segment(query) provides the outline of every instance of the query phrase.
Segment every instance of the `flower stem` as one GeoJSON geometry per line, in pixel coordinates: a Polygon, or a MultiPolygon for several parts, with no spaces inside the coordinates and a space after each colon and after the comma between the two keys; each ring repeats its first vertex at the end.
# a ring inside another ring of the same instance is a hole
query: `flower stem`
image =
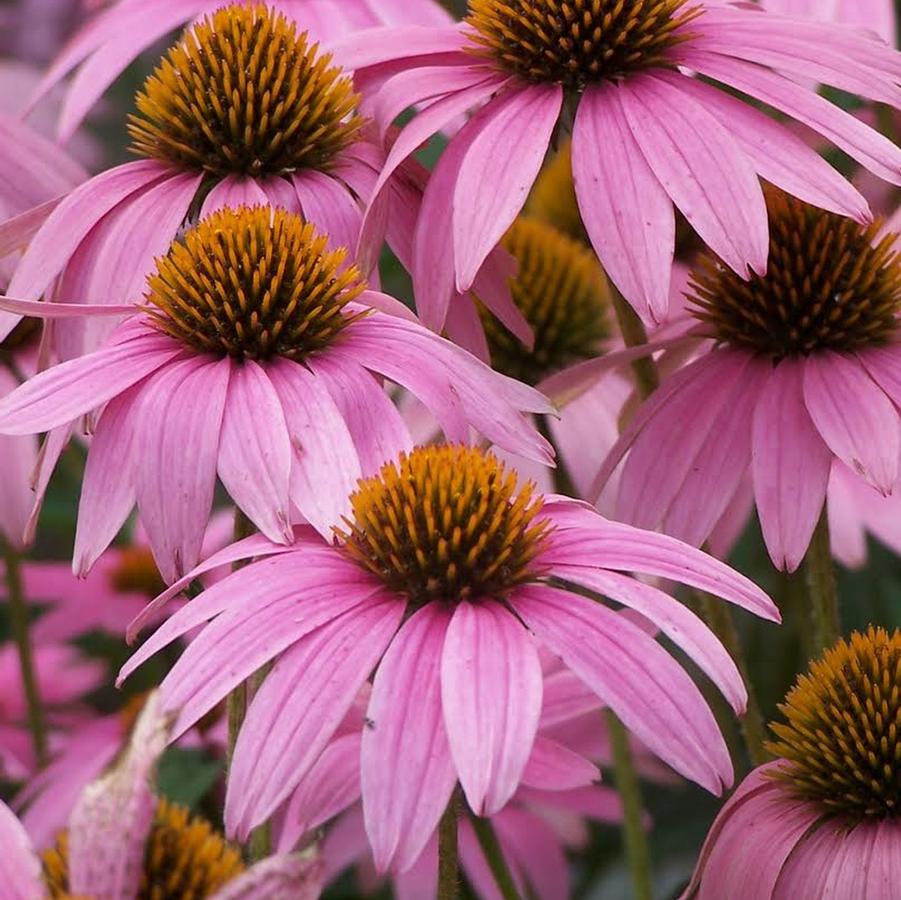
{"type": "Polygon", "coordinates": [[[47,762],[47,731],[44,711],[40,696],[29,633],[28,612],[22,581],[20,555],[11,547],[4,543],[3,552],[8,590],[8,601],[10,625],[13,639],[17,647],[22,680],[26,702],[27,719],[38,767],[43,768],[47,762]]]}
{"type": "Polygon", "coordinates": [[[459,801],[458,789],[455,788],[447,807],[440,821],[438,829],[438,883],[437,894],[438,900],[455,900],[458,896],[459,883],[458,844],[458,823],[459,801]]]}
{"type": "Polygon", "coordinates": [[[823,650],[834,645],[841,635],[841,630],[838,600],[831,550],[828,522],[825,505],[824,505],[802,564],[804,581],[812,624],[813,642],[813,652],[816,656],[823,650]]]}
{"type": "Polygon", "coordinates": [[[739,723],[750,761],[755,767],[769,760],[769,756],[764,747],[766,736],[766,726],[756,692],[752,682],[736,624],[727,603],[704,592],[697,592],[704,619],[723,645],[737,667],[747,690],[747,708],[744,716],[739,718],[739,723]]]}
{"type": "MultiPolygon", "coordinates": [[[[635,347],[648,343],[647,333],[642,321],[615,286],[609,282],[615,315],[626,347],[635,347]]],[[[636,386],[642,399],[646,399],[659,385],[659,375],[654,359],[649,356],[634,360],[631,364],[636,386]]]]}
{"type": "Polygon", "coordinates": [[[634,900],[653,900],[651,877],[650,856],[646,833],[642,821],[642,804],[640,788],[625,727],[611,710],[607,709],[605,715],[613,753],[614,777],[623,806],[623,835],[627,859],[632,878],[634,900]]]}
{"type": "Polygon", "coordinates": [[[471,817],[473,828],[483,853],[488,864],[500,893],[504,900],[521,900],[520,896],[505,858],[496,834],[489,818],[480,817],[475,815],[471,817]]]}

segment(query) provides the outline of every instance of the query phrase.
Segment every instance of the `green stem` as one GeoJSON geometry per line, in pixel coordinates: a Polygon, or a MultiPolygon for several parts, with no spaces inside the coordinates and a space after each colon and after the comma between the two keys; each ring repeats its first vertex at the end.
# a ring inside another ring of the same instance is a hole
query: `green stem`
{"type": "Polygon", "coordinates": [[[697,591],[703,616],[709,626],[719,639],[735,663],[746,687],[748,700],[745,715],[738,719],[750,761],[755,767],[765,762],[770,758],[764,747],[766,736],[766,725],[750,674],[738,631],[731,611],[727,603],[702,591],[697,591]]]}
{"type": "Polygon", "coordinates": [[[438,900],[457,900],[459,887],[458,838],[458,826],[459,796],[458,789],[455,789],[439,824],[438,833],[438,883],[437,894],[438,900]]]}
{"type": "Polygon", "coordinates": [[[639,782],[635,769],[626,729],[612,711],[607,709],[605,715],[613,753],[614,777],[623,806],[623,834],[627,859],[632,879],[634,900],[653,900],[652,890],[650,856],[646,833],[642,821],[643,809],[639,782]]]}
{"type": "MultiPolygon", "coordinates": [[[[647,333],[642,321],[615,286],[609,281],[614,309],[621,334],[627,347],[641,346],[648,343],[647,333]]],[[[656,365],[652,357],[648,356],[632,361],[632,368],[636,385],[642,399],[646,399],[659,385],[660,381],[656,365]]]]}
{"type": "Polygon", "coordinates": [[[38,767],[43,768],[47,762],[47,730],[44,711],[40,696],[29,635],[28,612],[22,581],[20,555],[11,547],[4,544],[3,551],[8,589],[8,602],[10,625],[14,642],[17,647],[22,680],[26,702],[26,714],[38,767]]]}
{"type": "Polygon", "coordinates": [[[818,655],[825,649],[834,645],[841,635],[839,607],[831,550],[828,522],[825,505],[824,505],[802,565],[804,581],[812,624],[813,652],[818,655]]]}
{"type": "Polygon", "coordinates": [[[480,846],[494,878],[500,893],[504,900],[521,900],[520,896],[493,827],[489,818],[472,816],[471,821],[480,846]]]}

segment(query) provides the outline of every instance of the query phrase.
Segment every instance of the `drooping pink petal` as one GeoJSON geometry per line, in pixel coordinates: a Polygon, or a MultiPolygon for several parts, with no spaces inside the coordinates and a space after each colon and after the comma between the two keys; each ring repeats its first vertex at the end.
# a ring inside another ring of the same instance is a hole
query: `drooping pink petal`
{"type": "Polygon", "coordinates": [[[359,365],[349,360],[332,360],[327,353],[309,359],[306,364],[318,378],[322,378],[346,425],[358,454],[363,478],[375,474],[384,463],[395,458],[403,451],[409,451],[413,445],[409,432],[397,408],[378,379],[359,365]]]}
{"type": "Polygon", "coordinates": [[[265,370],[253,360],[245,360],[241,364],[232,366],[223,416],[218,454],[218,474],[230,496],[264,534],[276,543],[289,543],[294,539],[290,519],[289,491],[292,451],[288,430],[279,398],[265,370]]]}
{"type": "Polygon", "coordinates": [[[620,93],[626,117],[645,158],[666,191],[705,243],[731,268],[744,278],[750,270],[762,275],[766,270],[769,241],[766,207],[761,186],[753,167],[726,130],[701,104],[672,84],[647,74],[624,83],[620,93]]]}
{"type": "Polygon", "coordinates": [[[33,506],[26,525],[23,540],[27,546],[33,542],[46,493],[53,473],[59,460],[69,441],[73,430],[73,424],[69,423],[52,429],[47,434],[41,446],[32,478],[32,488],[34,492],[33,506]]]}
{"type": "Polygon", "coordinates": [[[890,900],[892,893],[901,879],[901,853],[899,853],[899,836],[892,820],[886,820],[879,823],[868,870],[866,897],[872,896],[875,900],[890,900]]]}
{"type": "Polygon", "coordinates": [[[84,578],[98,558],[110,544],[123,525],[135,503],[133,455],[135,421],[134,416],[135,403],[140,395],[140,384],[128,389],[112,399],[104,409],[96,426],[85,468],[79,505],[73,556],[73,573],[84,578]]]}
{"type": "Polygon", "coordinates": [[[545,677],[542,709],[539,727],[544,730],[591,712],[599,711],[600,705],[597,698],[580,679],[567,669],[563,668],[545,677]]]}
{"type": "Polygon", "coordinates": [[[768,382],[762,390],[752,423],[752,470],[754,494],[764,539],[774,564],[781,569],[794,572],[803,558],[824,504],[832,456],[813,424],[804,404],[803,389],[803,364],[785,359],[773,371],[768,382]]]}
{"type": "Polygon", "coordinates": [[[519,873],[521,879],[529,885],[536,896],[550,900],[566,900],[571,896],[569,866],[559,838],[550,825],[540,817],[522,809],[508,808],[498,815],[496,829],[505,855],[519,873]]]}
{"type": "Polygon", "coordinates": [[[221,425],[228,387],[231,364],[229,359],[217,360],[199,357],[172,363],[147,380],[136,407],[137,419],[134,436],[134,453],[140,455],[141,463],[135,467],[135,485],[138,508],[161,576],[168,583],[181,576],[197,562],[214,495],[221,425]]]}
{"type": "Polygon", "coordinates": [[[168,741],[171,719],[161,711],[160,696],[155,693],[148,698],[139,717],[124,756],[110,772],[84,789],[69,821],[68,834],[69,888],[73,895],[97,897],[106,900],[131,900],[137,895],[141,882],[146,838],[152,825],[156,804],[151,785],[151,776],[168,741]]]}
{"type": "Polygon", "coordinates": [[[289,900],[319,900],[324,883],[322,862],[318,857],[307,854],[281,854],[271,856],[257,863],[210,896],[210,900],[289,900]]]}
{"type": "Polygon", "coordinates": [[[269,198],[257,179],[248,177],[227,176],[213,186],[205,198],[200,211],[200,218],[203,219],[224,208],[230,208],[235,209],[241,206],[269,206],[269,198]]]}
{"type": "Polygon", "coordinates": [[[440,673],[442,650],[451,615],[438,603],[430,603],[420,609],[406,622],[389,647],[376,674],[367,715],[369,725],[364,729],[361,759],[362,791],[365,823],[377,870],[384,871],[390,867],[401,872],[415,863],[448,804],[456,778],[442,715],[440,673]]]}
{"type": "Polygon", "coordinates": [[[12,393],[0,400],[0,432],[11,434],[29,434],[43,432],[72,421],[103,404],[164,365],[182,350],[173,340],[149,334],[146,339],[138,339],[122,345],[107,347],[78,359],[63,363],[36,375],[12,393]]]}
{"type": "Polygon", "coordinates": [[[509,89],[492,101],[491,112],[471,141],[460,163],[453,192],[453,244],[456,267],[456,288],[461,291],[469,290],[488,254],[497,244],[523,206],[540,169],[562,106],[563,92],[561,86],[530,84],[518,89],[509,89]]]}
{"type": "Polygon", "coordinates": [[[328,249],[346,248],[348,252],[346,262],[351,263],[359,240],[362,221],[362,211],[346,187],[331,176],[321,172],[310,170],[292,175],[292,183],[299,202],[304,220],[313,224],[319,233],[329,237],[328,249]]]}
{"type": "Polygon", "coordinates": [[[608,275],[645,320],[663,320],[668,307],[670,278],[675,240],[675,226],[672,202],[646,161],[625,117],[619,86],[589,87],[580,99],[573,130],[572,151],[573,178],[580,212],[591,242],[608,275]]]}
{"type": "Polygon", "coordinates": [[[235,748],[226,796],[225,819],[227,833],[244,840],[251,829],[262,822],[310,775],[311,768],[328,743],[399,626],[406,606],[392,595],[374,597],[309,633],[281,656],[252,701],[235,748]]]}
{"type": "Polygon", "coordinates": [[[389,28],[365,29],[356,31],[329,43],[328,49],[342,66],[349,69],[361,69],[392,62],[398,57],[398,48],[403,48],[404,59],[411,61],[436,54],[457,54],[468,44],[465,36],[458,28],[436,27],[427,27],[419,25],[408,25],[389,28]]]}
{"type": "Polygon", "coordinates": [[[761,66],[705,52],[686,43],[678,51],[680,61],[697,72],[721,82],[767,104],[815,130],[879,177],[895,184],[901,184],[901,150],[881,134],[870,128],[861,121],[805,87],[761,66]]]}
{"type": "Polygon", "coordinates": [[[2,887],[4,900],[37,900],[44,895],[41,861],[35,852],[25,829],[6,804],[0,801],[0,844],[3,848],[0,858],[0,883],[2,887]]]}
{"type": "Polygon", "coordinates": [[[533,638],[501,604],[485,600],[457,605],[447,631],[441,662],[441,695],[448,740],[460,781],[470,807],[478,815],[492,815],[504,806],[516,790],[532,748],[541,709],[542,673],[533,638]]]}
{"type": "Polygon", "coordinates": [[[278,360],[267,365],[267,372],[282,408],[293,452],[291,497],[305,518],[327,539],[333,538],[333,527],[341,523],[342,516],[349,513],[349,498],[361,474],[358,454],[351,434],[326,384],[305,366],[288,360],[278,360]]]}
{"type": "Polygon", "coordinates": [[[542,643],[558,656],[614,710],[625,726],[649,747],[656,755],[684,775],[719,796],[733,777],[729,754],[712,713],[693,681],[662,647],[624,617],[585,597],[548,587],[525,586],[510,598],[510,603],[542,643]]]}
{"type": "Polygon", "coordinates": [[[516,274],[519,265],[503,246],[496,246],[488,255],[484,263],[473,281],[471,291],[488,310],[514,335],[530,350],[534,348],[534,334],[533,330],[513,300],[510,288],[510,281],[516,274]]]}
{"type": "Polygon", "coordinates": [[[805,405],[820,436],[832,452],[884,494],[890,494],[897,480],[901,437],[897,409],[855,358],[834,351],[810,355],[804,362],[803,390],[805,405]]]}
{"type": "Polygon", "coordinates": [[[901,409],[901,354],[897,345],[891,344],[885,347],[874,347],[857,354],[857,358],[873,379],[898,408],[901,409]]]}
{"type": "Polygon", "coordinates": [[[601,775],[599,769],[591,762],[562,744],[539,734],[536,739],[522,775],[521,783],[528,787],[539,790],[557,791],[574,789],[600,781],[601,775]]]}
{"type": "Polygon", "coordinates": [[[865,198],[813,149],[799,137],[759,110],[702,81],[664,72],[655,76],[674,85],[683,92],[695,97],[728,131],[744,154],[750,159],[760,177],[808,203],[864,223],[873,219],[865,198]]]}

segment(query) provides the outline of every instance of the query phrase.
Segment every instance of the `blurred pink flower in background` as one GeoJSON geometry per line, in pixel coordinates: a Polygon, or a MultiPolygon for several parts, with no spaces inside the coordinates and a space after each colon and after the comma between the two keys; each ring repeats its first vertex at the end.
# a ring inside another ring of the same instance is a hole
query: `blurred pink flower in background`
{"type": "MultiPolygon", "coordinates": [[[[26,434],[49,431],[65,438],[78,419],[107,404],[96,422],[83,484],[74,552],[74,571],[84,575],[121,527],[136,501],[163,579],[169,583],[196,564],[218,474],[235,502],[270,540],[291,542],[292,504],[326,537],[339,521],[358,478],[411,444],[405,425],[377,378],[389,378],[428,404],[450,439],[465,440],[470,424],[501,447],[549,463],[552,451],[522,413],[551,411],[550,403],[537,391],[497,373],[461,349],[422,327],[399,301],[366,289],[355,267],[339,271],[342,253],[325,251],[325,240],[295,215],[259,206],[210,215],[160,262],[141,312],[127,321],[99,350],[41,373],[0,402],[0,433],[26,434]],[[234,311],[230,303],[237,285],[244,292],[245,308],[234,311]]],[[[105,307],[81,307],[71,304],[18,304],[33,315],[87,314],[105,307]]],[[[120,314],[136,309],[107,306],[104,310],[120,314]]]]}
{"type": "Polygon", "coordinates": [[[148,608],[148,616],[208,566],[240,558],[269,556],[230,575],[169,618],[123,668],[120,679],[185,632],[209,621],[168,675],[161,688],[166,707],[179,711],[174,733],[181,734],[253,672],[272,659],[276,664],[252,701],[236,746],[226,800],[226,830],[242,836],[274,812],[305,779],[340,725],[374,666],[378,664],[362,737],[362,794],[366,825],[378,869],[404,871],[416,862],[445,807],[458,777],[473,811],[489,816],[503,807],[522,781],[540,718],[542,691],[538,646],[544,646],[616,712],[636,737],[674,769],[718,794],[733,777],[730,758],[708,706],[687,673],[643,630],[626,617],[565,587],[572,583],[603,594],[641,613],[692,657],[738,712],[745,706],[745,689],[731,659],[701,620],[663,591],[619,573],[634,571],[681,581],[711,592],[766,619],[778,620],[778,610],[758,588],[714,559],[672,539],[608,521],[577,500],[535,498],[528,486],[514,494],[515,481],[492,456],[460,446],[420,448],[361,484],[352,501],[355,516],[337,547],[303,528],[290,549],[253,538],[217,554],[172,587],[148,608]],[[404,540],[407,569],[390,547],[404,540]]]}
{"type": "Polygon", "coordinates": [[[476,1],[464,27],[385,29],[356,33],[334,45],[337,60],[356,71],[358,84],[372,99],[367,108],[383,129],[412,105],[423,107],[392,143],[380,182],[427,139],[468,110],[479,110],[452,139],[436,166],[424,195],[414,246],[413,281],[419,304],[445,312],[452,292],[469,290],[487,257],[522,208],[560,120],[565,88],[579,93],[573,126],[572,157],[575,188],[584,225],[606,273],[645,320],[658,321],[667,313],[675,234],[673,206],[678,207],[703,241],[741,277],[766,271],[768,238],[762,178],[815,205],[867,222],[870,213],[863,197],[805,143],[777,121],[728,92],[733,88],[818,131],[864,166],[894,184],[901,183],[901,151],[880,134],[792,79],[810,78],[899,108],[901,57],[882,42],[844,27],[781,17],[746,6],[682,3],[660,12],[658,6],[585,7],[539,3],[523,8],[476,1]],[[556,34],[578,26],[590,39],[557,44],[556,34]],[[718,82],[724,89],[685,74],[691,71],[718,82]]]}

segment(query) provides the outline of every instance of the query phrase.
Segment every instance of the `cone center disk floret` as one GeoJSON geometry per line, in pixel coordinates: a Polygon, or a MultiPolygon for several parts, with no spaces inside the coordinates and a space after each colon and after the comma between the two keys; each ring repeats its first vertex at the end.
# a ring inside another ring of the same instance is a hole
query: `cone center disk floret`
{"type": "MultiPolygon", "coordinates": [[[[210,896],[244,871],[240,853],[233,847],[202,818],[192,816],[186,808],[160,800],[145,848],[141,886],[135,900],[201,900],[210,896]]],[[[69,898],[69,858],[68,835],[63,831],[55,846],[43,854],[44,876],[49,895],[54,900],[69,898]]]]}
{"type": "Polygon", "coordinates": [[[267,207],[223,209],[204,219],[158,261],[156,272],[148,278],[145,310],[158,328],[196,351],[241,359],[264,360],[279,356],[298,361],[332,343],[354,317],[343,312],[345,306],[366,287],[355,265],[340,269],[346,251],[326,251],[327,239],[295,214],[267,207]]]}
{"type": "Polygon", "coordinates": [[[138,113],[129,118],[134,151],[180,168],[200,169],[217,176],[246,175],[257,177],[290,173],[302,168],[325,169],[355,137],[360,121],[354,114],[357,103],[350,80],[335,67],[282,15],[262,5],[229,6],[202,20],[171,48],[136,97],[138,113]]]}
{"type": "Polygon", "coordinates": [[[894,234],[878,239],[879,224],[863,227],[847,218],[817,209],[783,194],[769,196],[770,226],[769,263],[766,275],[753,275],[747,282],[708,255],[692,275],[691,289],[695,315],[708,326],[711,336],[725,343],[744,347],[777,360],[827,350],[850,352],[884,344],[894,336],[901,302],[901,265],[894,249],[894,234]]]}
{"type": "Polygon", "coordinates": [[[854,633],[848,641],[842,640],[819,661],[812,663],[809,674],[800,676],[780,708],[788,722],[771,726],[778,739],[769,745],[769,750],[788,764],[775,776],[802,798],[820,803],[828,813],[837,814],[853,822],[899,816],[901,808],[901,630],[890,635],[884,629],[870,627],[866,634],[854,633]]]}
{"type": "Polygon", "coordinates": [[[601,269],[591,251],[544,222],[523,217],[516,221],[503,240],[503,244],[519,263],[517,273],[511,284],[512,298],[534,332],[534,345],[531,351],[480,304],[479,312],[488,342],[492,366],[503,373],[529,384],[535,384],[545,377],[570,365],[596,356],[601,352],[603,340],[608,337],[608,289],[601,269]]]}
{"type": "Polygon", "coordinates": [[[394,591],[418,605],[437,600],[450,602],[505,597],[514,587],[537,576],[536,562],[551,527],[545,519],[538,517],[543,504],[531,483],[518,486],[516,476],[493,455],[473,447],[454,445],[421,447],[384,466],[377,476],[361,481],[351,500],[353,518],[339,534],[349,557],[382,580],[394,591]]]}
{"type": "Polygon", "coordinates": [[[682,27],[699,14],[697,6],[685,0],[470,0],[467,21],[472,28],[474,41],[491,55],[502,69],[531,81],[560,84],[577,90],[596,82],[617,80],[644,68],[669,65],[668,52],[687,37],[682,27]]]}

